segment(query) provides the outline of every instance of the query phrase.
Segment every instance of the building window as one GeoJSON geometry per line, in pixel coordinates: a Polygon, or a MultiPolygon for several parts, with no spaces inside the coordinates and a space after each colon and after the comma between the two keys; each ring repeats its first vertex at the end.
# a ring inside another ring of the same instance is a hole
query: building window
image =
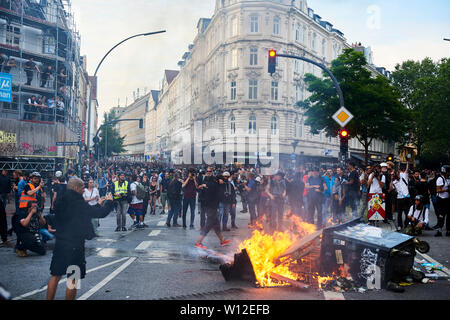
{"type": "Polygon", "coordinates": [[[276,17],[274,17],[273,22],[273,34],[275,35],[279,35],[280,31],[280,18],[276,17]]]}
{"type": "Polygon", "coordinates": [[[325,56],[326,50],[326,39],[323,39],[322,42],[322,56],[325,56]]]}
{"type": "Polygon", "coordinates": [[[257,65],[258,63],[258,49],[256,48],[250,48],[250,65],[257,65]]]}
{"type": "Polygon", "coordinates": [[[249,131],[248,133],[253,135],[256,134],[256,125],[257,127],[256,117],[253,113],[249,118],[249,131]]]}
{"type": "Polygon", "coordinates": [[[316,47],[316,41],[317,35],[314,33],[312,37],[312,47],[315,51],[316,47]]]}
{"type": "Polygon", "coordinates": [[[295,118],[294,123],[293,136],[296,138],[298,134],[298,128],[297,121],[298,123],[298,118],[295,118]]]}
{"type": "Polygon", "coordinates": [[[297,102],[300,101],[301,93],[301,89],[300,85],[297,84],[295,88],[296,96],[296,100],[297,102]]]}
{"type": "Polygon", "coordinates": [[[236,132],[236,121],[235,116],[232,116],[230,119],[230,131],[231,135],[234,135],[236,132]]]}
{"type": "Polygon", "coordinates": [[[236,81],[231,81],[231,86],[230,99],[232,100],[236,100],[236,81]]]}
{"type": "Polygon", "coordinates": [[[302,30],[302,43],[305,44],[306,42],[306,27],[303,27],[302,30]]]}
{"type": "Polygon", "coordinates": [[[257,98],[258,84],[258,80],[249,80],[249,99],[252,100],[256,100],[257,98]]]}
{"type": "Polygon", "coordinates": [[[232,51],[231,58],[231,68],[237,68],[238,66],[238,51],[237,49],[233,49],[232,51]]]}
{"type": "Polygon", "coordinates": [[[294,63],[294,70],[297,74],[299,71],[299,60],[295,60],[294,63]]]}
{"type": "Polygon", "coordinates": [[[230,34],[231,32],[231,37],[239,35],[238,34],[238,19],[235,17],[234,16],[231,20],[231,27],[230,34]]]}
{"type": "Polygon", "coordinates": [[[55,38],[51,36],[44,36],[43,41],[43,53],[46,54],[55,54],[56,52],[56,45],[55,38]]]}
{"type": "Polygon", "coordinates": [[[271,86],[271,98],[272,100],[277,101],[278,99],[278,91],[279,83],[276,81],[272,81],[271,86]]]}
{"type": "Polygon", "coordinates": [[[275,136],[276,135],[278,135],[278,120],[276,116],[273,116],[271,120],[271,134],[275,136]]]}
{"type": "Polygon", "coordinates": [[[250,32],[253,33],[258,33],[259,31],[259,21],[258,16],[251,16],[250,27],[250,32]]]}
{"type": "Polygon", "coordinates": [[[295,40],[298,41],[300,40],[300,24],[297,23],[296,25],[295,36],[295,40]]]}
{"type": "Polygon", "coordinates": [[[10,45],[11,46],[18,46],[20,45],[21,29],[18,27],[13,26],[11,25],[7,25],[6,30],[6,44],[10,45]]]}

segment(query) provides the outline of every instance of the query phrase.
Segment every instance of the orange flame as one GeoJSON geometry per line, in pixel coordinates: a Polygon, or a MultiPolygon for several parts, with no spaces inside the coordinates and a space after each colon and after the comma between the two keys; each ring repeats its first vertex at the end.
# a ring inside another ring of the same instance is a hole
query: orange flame
{"type": "MultiPolygon", "coordinates": [[[[274,273],[296,281],[298,276],[289,270],[289,263],[282,263],[287,261],[287,259],[281,260],[281,264],[277,265],[275,263],[278,257],[286,251],[293,243],[299,239],[315,232],[316,228],[314,225],[306,223],[296,216],[290,216],[290,226],[289,230],[282,232],[277,231],[270,235],[265,233],[264,230],[255,230],[251,238],[241,243],[238,250],[246,249],[251,260],[257,281],[261,287],[280,286],[278,281],[273,281],[270,277],[270,273],[274,273]]],[[[286,282],[280,285],[288,285],[286,282]]]]}

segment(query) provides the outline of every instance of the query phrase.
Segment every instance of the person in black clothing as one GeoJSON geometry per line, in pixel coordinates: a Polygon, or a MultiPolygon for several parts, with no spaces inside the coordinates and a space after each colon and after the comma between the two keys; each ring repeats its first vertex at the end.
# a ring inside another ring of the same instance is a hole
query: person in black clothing
{"type": "Polygon", "coordinates": [[[113,200],[112,195],[107,195],[106,198],[101,198],[98,205],[94,206],[90,206],[84,199],[82,195],[84,191],[84,184],[82,180],[78,178],[72,178],[68,183],[66,192],[60,200],[56,204],[56,241],[50,268],[51,273],[51,277],[48,284],[47,295],[47,300],[53,300],[55,296],[58,283],[62,276],[66,274],[68,278],[73,277],[67,281],[66,300],[74,300],[76,296],[77,279],[72,278],[78,276],[83,280],[86,273],[85,248],[85,240],[90,238],[90,230],[92,231],[91,219],[96,219],[105,218],[113,209],[113,200]],[[78,268],[79,274],[73,270],[78,268]]]}
{"type": "Polygon", "coordinates": [[[288,173],[288,174],[285,180],[286,184],[286,190],[290,207],[291,213],[301,217],[302,215],[303,200],[303,196],[305,185],[302,180],[303,177],[300,171],[296,173],[288,173]]]}
{"type": "MultiPolygon", "coordinates": [[[[202,243],[204,239],[211,229],[215,229],[214,230],[220,241],[222,246],[224,246],[231,242],[229,240],[225,240],[221,234],[220,225],[217,212],[220,198],[219,193],[220,192],[219,185],[220,181],[214,176],[210,175],[204,178],[204,183],[198,187],[204,191],[204,204],[206,211],[206,223],[204,228],[200,231],[200,236],[195,245],[197,247],[202,249],[206,248],[202,243]]],[[[213,173],[213,168],[208,168],[206,173],[213,173]]]]}
{"type": "Polygon", "coordinates": [[[3,201],[0,197],[0,235],[2,242],[3,246],[7,244],[7,222],[5,206],[3,203],[3,201]]]}
{"type": "Polygon", "coordinates": [[[27,77],[27,81],[26,85],[30,86],[33,79],[33,75],[35,70],[39,73],[41,72],[35,62],[34,64],[33,58],[31,58],[25,63],[24,67],[27,77]]]}
{"type": "Polygon", "coordinates": [[[12,222],[14,230],[17,236],[17,241],[16,252],[19,257],[26,257],[27,255],[26,251],[28,250],[36,253],[40,255],[45,255],[46,251],[40,235],[41,224],[45,226],[46,222],[42,215],[38,209],[38,205],[36,201],[28,201],[26,211],[23,210],[13,216],[12,222]]]}
{"type": "Polygon", "coordinates": [[[170,207],[170,209],[166,223],[167,227],[171,227],[170,222],[173,216],[173,227],[182,227],[177,222],[178,216],[181,209],[182,191],[182,184],[180,181],[180,176],[177,172],[174,177],[167,187],[167,195],[170,207]]]}
{"type": "Polygon", "coordinates": [[[50,65],[48,65],[43,71],[41,75],[41,87],[43,88],[47,86],[47,81],[52,77],[53,71],[52,66],[50,65]]]}
{"type": "Polygon", "coordinates": [[[3,71],[5,73],[9,73],[12,67],[17,67],[17,66],[16,62],[14,58],[10,58],[8,62],[7,62],[5,66],[4,64],[3,71]]]}
{"type": "MultiPolygon", "coordinates": [[[[205,227],[206,223],[206,204],[205,191],[207,191],[203,188],[199,188],[198,190],[198,194],[200,221],[200,228],[201,230],[205,227]]],[[[204,170],[200,170],[200,172],[198,176],[197,177],[197,185],[199,186],[204,185],[206,180],[210,178],[207,177],[211,177],[213,173],[212,169],[205,173],[204,170]]]]}
{"type": "Polygon", "coordinates": [[[6,170],[2,170],[0,177],[0,197],[3,203],[3,206],[6,208],[8,197],[8,196],[12,189],[12,185],[10,180],[7,174],[7,172],[6,170]]]}
{"type": "MultiPolygon", "coordinates": [[[[222,222],[222,231],[231,231],[227,226],[228,222],[228,218],[231,213],[232,208],[235,208],[237,203],[236,198],[235,190],[233,185],[229,180],[231,174],[228,172],[224,172],[220,180],[219,187],[219,223],[222,222]]],[[[231,220],[231,224],[235,227],[235,220],[231,220]]]]}
{"type": "Polygon", "coordinates": [[[381,174],[385,177],[386,181],[382,189],[382,191],[385,195],[385,218],[384,223],[388,223],[393,220],[392,207],[394,197],[393,192],[393,190],[390,190],[391,174],[389,171],[387,163],[382,163],[380,164],[382,173],[381,174]]]}

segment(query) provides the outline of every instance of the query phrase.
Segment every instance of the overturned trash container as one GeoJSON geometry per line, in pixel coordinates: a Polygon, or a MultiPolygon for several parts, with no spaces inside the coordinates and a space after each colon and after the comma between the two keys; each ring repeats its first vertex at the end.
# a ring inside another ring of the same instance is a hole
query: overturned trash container
{"type": "Polygon", "coordinates": [[[369,289],[386,289],[389,281],[399,281],[406,276],[409,275],[414,263],[415,251],[415,246],[413,241],[413,237],[403,234],[382,229],[365,224],[359,219],[337,226],[323,229],[320,260],[320,273],[325,274],[338,273],[343,270],[350,276],[356,284],[367,287],[369,289]]]}

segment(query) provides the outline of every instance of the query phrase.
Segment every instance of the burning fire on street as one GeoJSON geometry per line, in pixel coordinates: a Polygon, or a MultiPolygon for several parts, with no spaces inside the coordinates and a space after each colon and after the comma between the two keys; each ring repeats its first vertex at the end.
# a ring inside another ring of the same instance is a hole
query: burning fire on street
{"type": "MultiPolygon", "coordinates": [[[[301,280],[298,273],[294,272],[292,266],[296,262],[288,256],[280,258],[288,249],[299,240],[315,233],[317,228],[314,225],[304,222],[299,218],[295,216],[290,216],[290,228],[285,231],[276,231],[271,235],[260,229],[254,231],[251,238],[242,242],[239,247],[240,250],[246,250],[251,261],[257,282],[260,287],[288,286],[292,284],[283,280],[289,279],[295,281],[301,280]]],[[[321,278],[318,279],[320,285],[321,278]]]]}

